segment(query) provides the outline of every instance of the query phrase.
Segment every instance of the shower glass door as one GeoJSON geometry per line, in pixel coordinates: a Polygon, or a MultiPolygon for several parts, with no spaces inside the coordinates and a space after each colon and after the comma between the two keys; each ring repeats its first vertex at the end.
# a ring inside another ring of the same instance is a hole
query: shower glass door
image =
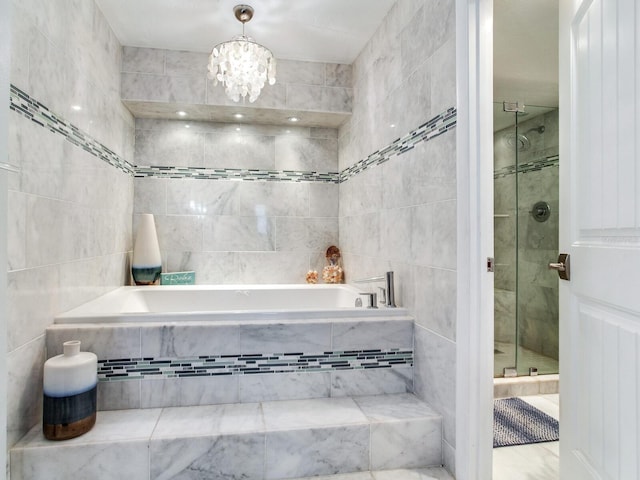
{"type": "Polygon", "coordinates": [[[558,373],[558,278],[556,272],[548,270],[548,263],[556,261],[558,249],[558,113],[556,108],[526,106],[523,113],[504,112],[502,103],[494,105],[494,253],[495,257],[494,376],[558,373]]]}

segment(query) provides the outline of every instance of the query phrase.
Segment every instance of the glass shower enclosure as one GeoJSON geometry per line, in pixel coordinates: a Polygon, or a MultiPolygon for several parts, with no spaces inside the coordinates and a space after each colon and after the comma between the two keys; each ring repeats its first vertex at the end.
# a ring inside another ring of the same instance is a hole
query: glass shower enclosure
{"type": "Polygon", "coordinates": [[[558,373],[558,274],[548,268],[548,264],[558,259],[558,211],[559,201],[558,168],[558,108],[512,104],[494,104],[494,254],[495,258],[494,377],[558,373]]]}

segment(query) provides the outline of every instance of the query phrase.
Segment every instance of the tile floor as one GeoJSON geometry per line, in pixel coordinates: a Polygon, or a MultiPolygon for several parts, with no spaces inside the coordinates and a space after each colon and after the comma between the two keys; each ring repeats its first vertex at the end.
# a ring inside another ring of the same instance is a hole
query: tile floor
{"type": "MultiPolygon", "coordinates": [[[[559,480],[559,441],[509,447],[493,448],[493,480],[559,480]]],[[[547,395],[525,396],[521,398],[547,414],[557,419],[559,418],[559,397],[557,393],[547,395]]]]}

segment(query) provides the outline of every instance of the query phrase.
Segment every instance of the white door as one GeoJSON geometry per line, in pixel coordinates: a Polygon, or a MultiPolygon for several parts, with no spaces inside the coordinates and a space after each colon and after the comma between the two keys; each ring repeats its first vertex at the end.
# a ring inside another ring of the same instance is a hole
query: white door
{"type": "Polygon", "coordinates": [[[570,254],[571,281],[560,281],[560,341],[561,403],[560,460],[562,480],[587,479],[636,480],[640,478],[640,116],[640,2],[636,0],[561,0],[560,35],[561,196],[560,243],[562,251],[570,254]]]}

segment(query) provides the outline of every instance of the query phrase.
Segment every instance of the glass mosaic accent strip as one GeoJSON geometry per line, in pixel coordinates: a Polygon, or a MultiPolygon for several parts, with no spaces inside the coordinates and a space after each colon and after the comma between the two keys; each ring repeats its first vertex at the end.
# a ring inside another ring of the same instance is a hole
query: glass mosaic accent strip
{"type": "Polygon", "coordinates": [[[202,376],[218,376],[304,372],[324,372],[328,371],[388,368],[413,365],[413,349],[366,349],[362,350],[334,351],[319,353],[304,353],[300,352],[265,354],[246,354],[216,355],[178,358],[150,358],[110,359],[98,361],[98,380],[104,382],[148,378],[172,378],[202,376]]]}
{"type": "Polygon", "coordinates": [[[198,167],[150,166],[136,166],[122,158],[86,133],[54,113],[45,106],[12,84],[10,90],[10,109],[22,115],[54,133],[61,135],[71,143],[124,172],[137,177],[188,178],[214,180],[302,182],[341,183],[367,169],[388,161],[391,157],[400,155],[412,149],[418,143],[430,140],[456,127],[456,107],[450,108],[404,136],[340,172],[288,171],[222,168],[218,169],[198,167]]]}
{"type": "Polygon", "coordinates": [[[185,178],[212,180],[264,181],[295,182],[306,182],[339,183],[340,174],[337,172],[330,172],[322,173],[310,171],[279,171],[248,169],[216,168],[218,169],[199,167],[146,166],[144,167],[136,167],[135,172],[135,177],[185,178]]]}
{"type": "MultiPolygon", "coordinates": [[[[538,171],[548,167],[559,166],[559,155],[554,155],[552,156],[546,157],[517,165],[517,173],[525,173],[533,171],[538,171]]],[[[516,173],[516,165],[510,165],[494,171],[494,179],[508,176],[516,173]]]]}
{"type": "Polygon", "coordinates": [[[455,107],[452,107],[423,124],[403,137],[397,139],[384,148],[373,153],[366,158],[343,170],[340,174],[340,182],[345,182],[350,178],[367,169],[385,162],[394,156],[400,155],[414,148],[417,143],[431,140],[456,127],[457,111],[455,107]]]}
{"type": "Polygon", "coordinates": [[[10,109],[54,133],[62,136],[71,143],[112,166],[130,175],[134,173],[134,166],[111,150],[77,127],[54,113],[45,106],[12,84],[10,90],[10,109]]]}

